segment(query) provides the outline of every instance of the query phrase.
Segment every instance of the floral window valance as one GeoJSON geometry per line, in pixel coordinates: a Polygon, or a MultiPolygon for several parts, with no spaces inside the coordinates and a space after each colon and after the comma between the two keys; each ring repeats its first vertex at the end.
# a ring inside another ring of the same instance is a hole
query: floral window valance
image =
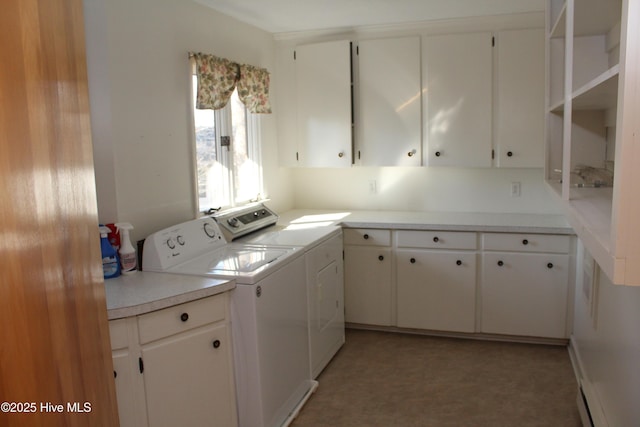
{"type": "Polygon", "coordinates": [[[243,64],[238,64],[226,59],[207,54],[194,53],[195,64],[198,83],[196,101],[196,109],[221,109],[226,105],[233,91],[237,87],[239,97],[250,113],[271,114],[271,107],[269,103],[269,84],[270,80],[269,73],[266,69],[243,64]]]}

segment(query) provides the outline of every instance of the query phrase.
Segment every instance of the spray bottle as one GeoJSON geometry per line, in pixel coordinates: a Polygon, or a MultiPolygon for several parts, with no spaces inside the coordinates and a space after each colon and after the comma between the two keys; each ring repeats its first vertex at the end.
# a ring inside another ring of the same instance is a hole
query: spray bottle
{"type": "Polygon", "coordinates": [[[120,268],[116,251],[110,243],[108,239],[108,235],[111,229],[103,225],[99,226],[101,241],[100,240],[103,270],[104,278],[107,279],[119,276],[120,274],[120,268]]]}
{"type": "Polygon", "coordinates": [[[120,239],[121,243],[119,251],[122,273],[126,275],[135,273],[137,270],[137,259],[135,250],[130,241],[129,233],[134,227],[129,223],[115,223],[116,227],[120,235],[120,239]]]}

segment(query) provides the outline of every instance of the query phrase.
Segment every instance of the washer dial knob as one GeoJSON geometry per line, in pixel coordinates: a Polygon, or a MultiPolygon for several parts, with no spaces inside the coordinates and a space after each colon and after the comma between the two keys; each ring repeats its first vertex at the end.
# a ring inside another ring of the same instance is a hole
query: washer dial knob
{"type": "Polygon", "coordinates": [[[238,224],[239,220],[235,217],[234,217],[227,219],[227,223],[232,227],[236,228],[240,225],[238,224]]]}
{"type": "Polygon", "coordinates": [[[166,242],[167,246],[171,249],[175,249],[176,245],[174,239],[172,238],[168,238],[166,242]]]}
{"type": "Polygon", "coordinates": [[[204,231],[206,235],[210,238],[215,238],[216,236],[216,230],[214,226],[210,223],[206,222],[204,224],[204,231]]]}

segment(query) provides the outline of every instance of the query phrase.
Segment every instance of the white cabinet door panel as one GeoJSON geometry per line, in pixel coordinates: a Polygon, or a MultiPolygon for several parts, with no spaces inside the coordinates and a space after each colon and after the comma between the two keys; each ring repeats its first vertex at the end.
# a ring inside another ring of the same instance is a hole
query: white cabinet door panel
{"type": "Polygon", "coordinates": [[[359,163],[364,166],[419,166],[421,162],[421,92],[420,69],[420,37],[406,37],[360,41],[358,45],[358,110],[357,131],[359,163]]]}
{"type": "Polygon", "coordinates": [[[410,328],[475,333],[476,275],[476,252],[398,250],[396,255],[397,269],[397,326],[410,328]]]}
{"type": "Polygon", "coordinates": [[[392,325],[392,298],[391,249],[371,246],[345,246],[345,322],[387,326],[392,325]]]}
{"type": "Polygon", "coordinates": [[[483,255],[481,294],[482,317],[481,332],[489,333],[554,338],[567,338],[566,327],[566,320],[568,292],[569,262],[569,255],[551,254],[492,252],[483,255]]]}
{"type": "Polygon", "coordinates": [[[425,165],[434,166],[491,167],[492,125],[492,33],[465,33],[424,37],[423,46],[423,76],[425,131],[425,165]]]}
{"type": "Polygon", "coordinates": [[[301,166],[316,167],[349,167],[352,163],[352,134],[351,89],[351,45],[349,41],[330,42],[300,46],[296,47],[296,76],[298,119],[298,136],[300,147],[299,153],[301,166]]]}
{"type": "Polygon", "coordinates": [[[497,41],[497,102],[496,106],[497,116],[496,138],[497,142],[496,158],[498,167],[544,167],[545,73],[544,66],[545,50],[545,38],[543,28],[523,30],[503,31],[498,34],[497,41]]]}
{"type": "Polygon", "coordinates": [[[214,419],[217,425],[235,425],[235,412],[231,409],[235,404],[233,385],[230,381],[231,361],[231,341],[225,324],[219,326],[209,325],[142,346],[142,358],[144,362],[144,378],[147,401],[149,423],[150,427],[187,425],[192,426],[210,424],[214,419]]]}

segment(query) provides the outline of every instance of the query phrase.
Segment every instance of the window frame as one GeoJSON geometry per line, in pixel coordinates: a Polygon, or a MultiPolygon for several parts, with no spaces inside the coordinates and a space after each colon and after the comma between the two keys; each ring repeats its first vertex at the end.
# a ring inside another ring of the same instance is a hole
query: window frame
{"type": "MultiPolygon", "coordinates": [[[[202,216],[212,212],[246,205],[261,200],[264,194],[263,177],[263,169],[261,151],[260,115],[251,113],[243,106],[245,121],[247,159],[251,160],[255,165],[258,182],[256,186],[258,191],[249,199],[237,199],[239,191],[236,191],[235,178],[237,168],[234,161],[236,149],[238,142],[234,141],[233,132],[232,102],[231,98],[224,108],[217,110],[210,110],[214,116],[216,161],[220,163],[226,172],[224,176],[224,193],[226,201],[222,206],[201,207],[201,201],[199,188],[198,165],[198,155],[196,131],[195,104],[195,93],[197,82],[197,78],[195,70],[195,62],[192,58],[189,88],[191,127],[190,133],[191,137],[192,163],[193,207],[196,217],[202,216]],[[231,139],[229,147],[221,146],[221,136],[229,136],[231,139]]],[[[233,96],[237,96],[235,89],[233,96]]]]}

